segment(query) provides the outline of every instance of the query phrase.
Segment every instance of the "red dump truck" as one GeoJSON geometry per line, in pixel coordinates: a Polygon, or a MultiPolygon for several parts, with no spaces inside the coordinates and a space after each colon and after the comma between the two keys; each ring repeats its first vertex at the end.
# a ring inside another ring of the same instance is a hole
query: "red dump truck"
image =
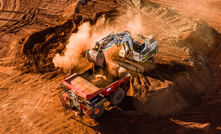
{"type": "Polygon", "coordinates": [[[94,119],[100,117],[103,113],[105,109],[104,104],[107,100],[111,102],[114,105],[118,105],[124,99],[125,95],[125,90],[122,88],[125,87],[125,84],[128,84],[130,74],[127,72],[121,73],[121,75],[117,77],[118,79],[111,77],[113,78],[106,78],[106,76],[96,73],[91,69],[89,69],[89,70],[83,73],[79,74],[76,73],[74,74],[62,81],[62,87],[61,85],[62,90],[59,93],[59,99],[65,110],[69,110],[79,116],[87,115],[94,119]]]}

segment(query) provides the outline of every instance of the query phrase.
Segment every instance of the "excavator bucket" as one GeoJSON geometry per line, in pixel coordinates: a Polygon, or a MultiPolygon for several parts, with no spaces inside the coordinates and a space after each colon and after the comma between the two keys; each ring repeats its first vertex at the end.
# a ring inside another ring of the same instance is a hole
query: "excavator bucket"
{"type": "Polygon", "coordinates": [[[93,49],[91,49],[87,51],[87,57],[88,61],[89,61],[100,67],[104,67],[105,61],[105,57],[103,52],[101,50],[100,52],[93,49]]]}

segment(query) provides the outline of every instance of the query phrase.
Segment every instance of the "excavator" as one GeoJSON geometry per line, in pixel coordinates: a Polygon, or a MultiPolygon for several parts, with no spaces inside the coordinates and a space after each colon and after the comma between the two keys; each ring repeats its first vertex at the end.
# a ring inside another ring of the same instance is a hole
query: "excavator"
{"type": "Polygon", "coordinates": [[[109,34],[105,37],[98,41],[92,49],[87,50],[87,57],[88,61],[92,62],[97,66],[103,68],[104,68],[106,64],[105,55],[105,51],[111,48],[116,45],[117,47],[121,47],[121,49],[119,52],[119,56],[112,60],[116,63],[121,67],[125,68],[125,69],[134,71],[139,73],[143,73],[145,72],[145,68],[149,65],[154,64],[154,55],[157,54],[158,50],[158,44],[156,40],[154,39],[153,35],[147,36],[146,37],[140,34],[137,34],[134,39],[133,37],[132,39],[131,35],[129,31],[123,31],[125,32],[117,33],[113,33],[113,32],[109,34]]]}

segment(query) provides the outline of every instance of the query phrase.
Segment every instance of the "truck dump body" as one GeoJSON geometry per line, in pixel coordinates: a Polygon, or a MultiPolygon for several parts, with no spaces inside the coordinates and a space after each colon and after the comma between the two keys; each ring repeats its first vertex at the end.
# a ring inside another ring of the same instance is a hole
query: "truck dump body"
{"type": "Polygon", "coordinates": [[[77,94],[83,98],[90,99],[97,95],[98,94],[103,90],[101,89],[100,89],[94,85],[90,82],[83,78],[78,74],[74,74],[72,75],[63,81],[64,82],[62,83],[70,89],[74,90],[76,94],[77,94]]]}
{"type": "Polygon", "coordinates": [[[114,78],[104,76],[98,73],[94,73],[91,69],[81,74],[76,74],[76,73],[67,78],[62,82],[68,89],[72,90],[79,96],[86,99],[91,99],[97,95],[99,94],[108,95],[109,95],[109,93],[117,87],[119,86],[129,77],[127,72],[123,73],[120,75],[120,79],[114,80],[114,78]]]}

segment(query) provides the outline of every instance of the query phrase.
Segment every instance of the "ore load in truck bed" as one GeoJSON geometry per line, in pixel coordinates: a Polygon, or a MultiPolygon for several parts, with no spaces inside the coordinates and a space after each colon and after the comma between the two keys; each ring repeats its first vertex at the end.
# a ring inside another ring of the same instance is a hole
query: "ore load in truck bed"
{"type": "Polygon", "coordinates": [[[63,81],[63,84],[70,89],[74,90],[78,95],[84,98],[89,99],[90,99],[102,92],[106,87],[110,85],[114,82],[119,78],[123,77],[124,75],[124,78],[126,73],[127,75],[127,72],[121,73],[119,77],[112,77],[109,75],[104,75],[101,73],[96,71],[95,73],[92,69],[89,69],[89,70],[83,73],[79,74],[76,73],[67,78],[63,81]]]}
{"type": "Polygon", "coordinates": [[[90,68],[89,70],[81,74],[81,78],[82,77],[93,84],[94,85],[99,88],[104,88],[114,82],[114,81],[119,79],[125,76],[127,72],[120,73],[119,76],[112,76],[108,74],[104,74],[104,72],[98,72],[100,71],[93,72],[92,68],[91,70],[90,68]]]}

